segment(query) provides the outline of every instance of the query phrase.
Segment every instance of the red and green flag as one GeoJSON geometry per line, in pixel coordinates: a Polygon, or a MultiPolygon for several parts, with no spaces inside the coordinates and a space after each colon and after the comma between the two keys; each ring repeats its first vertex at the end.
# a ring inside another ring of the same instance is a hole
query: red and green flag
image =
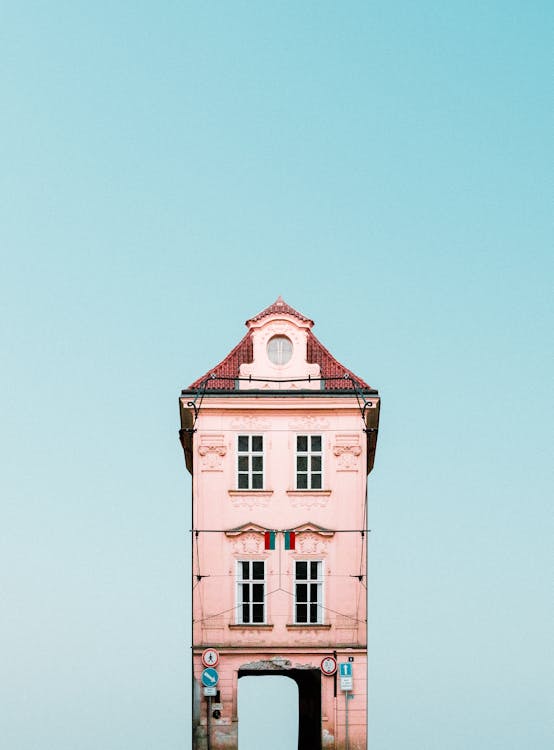
{"type": "Polygon", "coordinates": [[[294,531],[285,531],[285,550],[295,550],[295,541],[296,535],[294,531]]]}
{"type": "Polygon", "coordinates": [[[275,550],[275,531],[265,531],[265,550],[275,550]]]}

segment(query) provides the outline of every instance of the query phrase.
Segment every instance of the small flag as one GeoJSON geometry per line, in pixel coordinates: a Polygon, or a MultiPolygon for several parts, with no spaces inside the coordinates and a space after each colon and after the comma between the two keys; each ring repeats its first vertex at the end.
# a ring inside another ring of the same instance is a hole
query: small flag
{"type": "Polygon", "coordinates": [[[295,539],[296,535],[294,531],[285,531],[285,550],[295,550],[295,539]]]}
{"type": "Polygon", "coordinates": [[[266,531],[264,535],[265,539],[265,550],[275,550],[275,531],[266,531]]]}

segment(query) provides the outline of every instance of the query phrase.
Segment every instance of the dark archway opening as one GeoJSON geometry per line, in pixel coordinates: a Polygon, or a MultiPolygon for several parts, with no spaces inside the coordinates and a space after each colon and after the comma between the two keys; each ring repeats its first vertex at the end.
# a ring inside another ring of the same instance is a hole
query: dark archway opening
{"type": "Polygon", "coordinates": [[[274,676],[286,676],[295,681],[298,687],[299,709],[298,750],[321,750],[321,671],[317,669],[288,669],[278,670],[272,669],[266,670],[240,669],[237,677],[270,675],[274,676]]]}

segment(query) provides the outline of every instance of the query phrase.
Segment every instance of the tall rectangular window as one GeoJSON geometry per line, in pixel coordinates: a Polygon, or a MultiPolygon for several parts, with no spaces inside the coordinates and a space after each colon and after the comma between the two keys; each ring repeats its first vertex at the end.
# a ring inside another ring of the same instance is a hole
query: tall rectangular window
{"type": "Polygon", "coordinates": [[[296,489],[322,489],[322,439],[321,435],[297,435],[296,440],[296,489]]]}
{"type": "Polygon", "coordinates": [[[323,624],[323,561],[295,561],[295,624],[323,624]]]}
{"type": "Polygon", "coordinates": [[[263,476],[264,466],[263,443],[263,436],[259,435],[239,435],[237,447],[238,465],[237,483],[238,489],[263,489],[264,483],[263,476]]]}
{"type": "Polygon", "coordinates": [[[250,560],[248,561],[237,561],[237,624],[264,624],[265,620],[265,561],[250,560]]]}

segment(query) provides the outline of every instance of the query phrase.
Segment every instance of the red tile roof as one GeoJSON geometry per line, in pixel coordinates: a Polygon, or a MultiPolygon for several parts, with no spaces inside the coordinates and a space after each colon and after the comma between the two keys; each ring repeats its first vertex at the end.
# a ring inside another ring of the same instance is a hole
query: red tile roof
{"type": "Polygon", "coordinates": [[[307,318],[290,306],[279,296],[275,302],[250,319],[246,321],[247,326],[249,322],[255,322],[267,316],[274,314],[287,314],[297,318],[303,322],[307,322],[313,325],[313,321],[311,319],[307,318]]]}
{"type": "MultiPolygon", "coordinates": [[[[187,390],[194,390],[206,383],[206,390],[239,390],[237,381],[241,364],[251,363],[253,358],[252,329],[243,338],[223,360],[204,375],[193,382],[187,390]]],[[[316,363],[320,365],[321,376],[324,380],[324,389],[328,391],[350,389],[352,380],[362,390],[372,389],[367,383],[337,361],[309,329],[307,335],[307,361],[311,364],[316,363]]],[[[284,313],[293,316],[304,322],[314,323],[291,307],[279,297],[274,303],[251,319],[247,323],[258,321],[264,317],[277,313],[284,313]]]]}
{"type": "Polygon", "coordinates": [[[243,338],[225,358],[217,365],[195,381],[189,386],[189,390],[197,389],[206,381],[206,389],[215,390],[233,390],[237,389],[235,380],[239,375],[240,364],[253,362],[252,330],[248,332],[243,338]],[[213,374],[217,377],[212,378],[213,374]]]}
{"type": "Polygon", "coordinates": [[[349,389],[349,384],[348,379],[353,380],[360,389],[372,389],[366,382],[336,360],[311,331],[308,331],[307,348],[307,361],[310,363],[316,363],[320,365],[321,377],[325,379],[325,390],[330,390],[349,389]],[[330,380],[330,378],[340,378],[343,380],[330,380]]]}

